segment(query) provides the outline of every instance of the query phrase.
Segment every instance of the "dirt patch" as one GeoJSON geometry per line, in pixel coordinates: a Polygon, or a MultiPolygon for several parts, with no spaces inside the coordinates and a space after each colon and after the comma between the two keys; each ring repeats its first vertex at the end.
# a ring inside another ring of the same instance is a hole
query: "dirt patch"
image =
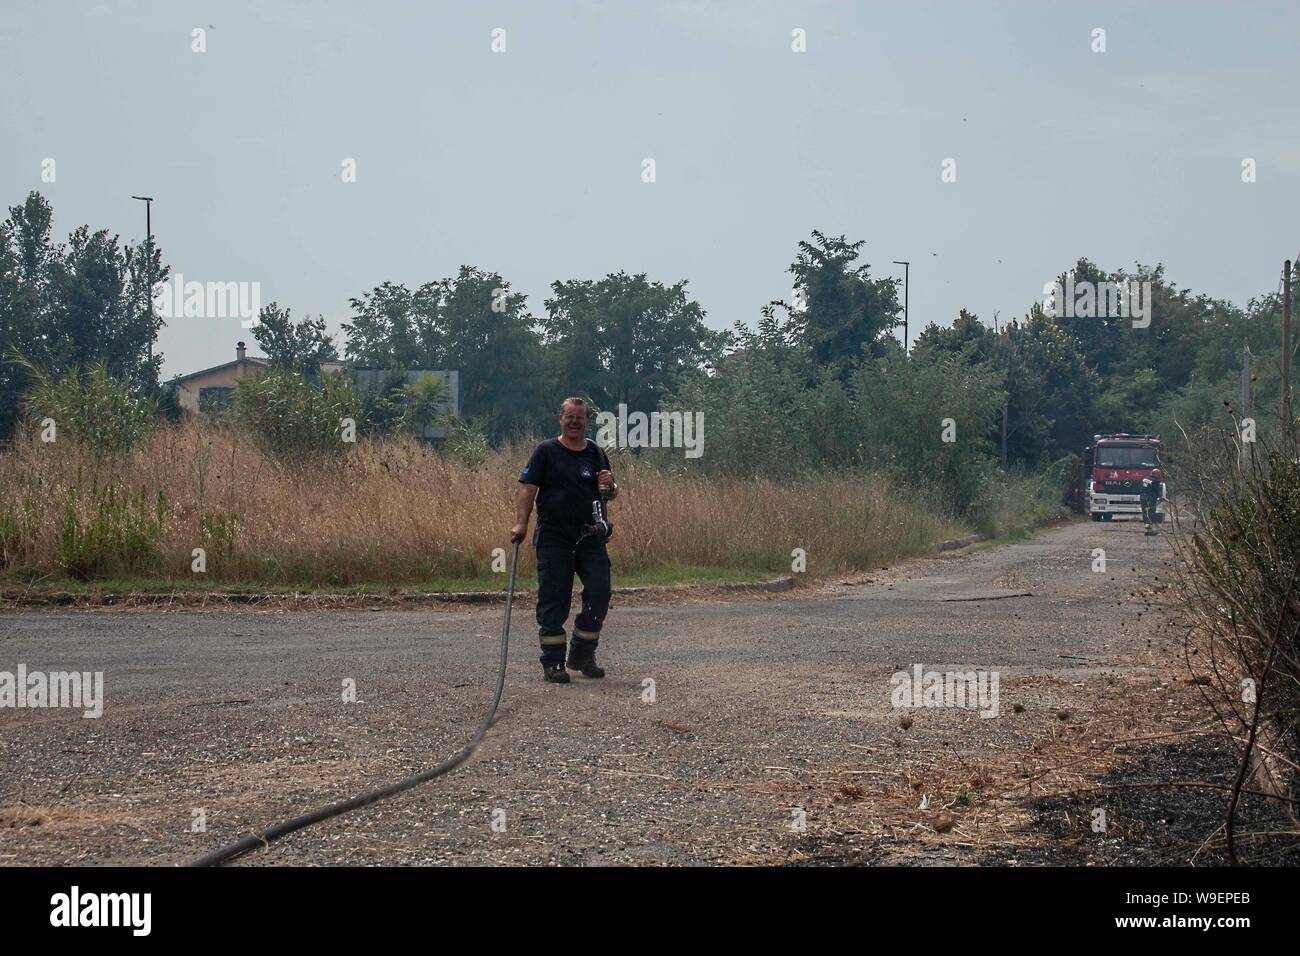
{"type": "Polygon", "coordinates": [[[67,805],[35,805],[18,804],[0,807],[0,830],[19,831],[51,830],[74,831],[80,828],[110,825],[132,825],[138,821],[125,814],[107,812],[96,808],[67,805]]]}
{"type": "Polygon", "coordinates": [[[14,807],[0,807],[0,828],[17,829],[33,826],[40,826],[49,822],[50,818],[49,813],[39,808],[22,806],[14,807]]]}
{"type": "MultiPolygon", "coordinates": [[[[877,746],[862,746],[863,758],[784,784],[790,793],[805,785],[804,807],[817,824],[802,842],[795,841],[767,861],[793,865],[1132,865],[1187,866],[1227,865],[1223,828],[1229,787],[1237,767],[1238,752],[1222,735],[1194,679],[1171,646],[1140,655],[1141,672],[1070,681],[1037,675],[1004,686],[1004,707],[1011,701],[1012,721],[964,722],[959,746],[908,720],[877,746]]],[[[1238,809],[1235,831],[1240,859],[1244,864],[1289,865],[1300,863],[1300,836],[1277,804],[1246,794],[1238,809]]]]}

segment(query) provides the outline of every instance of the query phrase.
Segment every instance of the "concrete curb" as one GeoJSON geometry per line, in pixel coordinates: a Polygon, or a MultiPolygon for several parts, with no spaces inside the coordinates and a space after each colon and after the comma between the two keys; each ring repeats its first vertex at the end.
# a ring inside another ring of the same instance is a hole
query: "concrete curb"
{"type": "MultiPolygon", "coordinates": [[[[75,594],[71,592],[35,592],[10,590],[0,592],[0,606],[110,607],[117,606],[154,606],[174,604],[186,607],[227,606],[251,606],[289,602],[306,606],[374,608],[381,606],[395,607],[425,604],[483,604],[504,603],[505,593],[500,591],[438,592],[410,592],[394,595],[245,592],[164,592],[75,594]]],[[[794,590],[796,585],[794,576],[782,577],[762,582],[615,587],[614,595],[666,596],[712,590],[722,592],[784,593],[794,590]]],[[[940,553],[959,549],[991,539],[990,535],[975,534],[936,543],[935,552],[940,553]]],[[[531,600],[533,591],[517,588],[516,599],[531,600]]]]}
{"type": "MultiPolygon", "coordinates": [[[[435,592],[409,592],[396,595],[382,594],[341,594],[233,592],[178,592],[102,593],[77,594],[65,591],[31,592],[10,590],[0,593],[0,606],[112,607],[117,606],[156,606],[174,604],[185,607],[226,606],[251,606],[289,602],[310,606],[373,608],[380,606],[394,607],[425,604],[482,604],[505,603],[505,591],[435,592]]],[[[712,589],[730,592],[762,592],[775,593],[793,590],[796,583],[792,575],[763,582],[621,587],[613,588],[614,595],[672,595],[712,589]]],[[[534,591],[518,588],[514,593],[517,601],[530,602],[534,591]]]]}
{"type": "Polygon", "coordinates": [[[960,549],[975,543],[990,540],[991,536],[984,534],[976,534],[956,539],[952,539],[939,542],[936,546],[936,550],[940,552],[960,549]]]}

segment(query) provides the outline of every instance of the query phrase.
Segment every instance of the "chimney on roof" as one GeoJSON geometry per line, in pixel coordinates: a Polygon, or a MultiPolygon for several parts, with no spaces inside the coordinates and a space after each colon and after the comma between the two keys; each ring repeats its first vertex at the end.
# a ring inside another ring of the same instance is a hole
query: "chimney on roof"
{"type": "Polygon", "coordinates": [[[240,340],[237,344],[237,361],[243,361],[246,357],[246,343],[240,340]]]}

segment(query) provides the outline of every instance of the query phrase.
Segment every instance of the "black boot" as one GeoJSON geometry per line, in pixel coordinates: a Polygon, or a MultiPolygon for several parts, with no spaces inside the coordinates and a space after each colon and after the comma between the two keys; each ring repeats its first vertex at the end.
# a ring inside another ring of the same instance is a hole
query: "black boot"
{"type": "Polygon", "coordinates": [[[542,643],[540,661],[543,667],[544,678],[547,682],[558,683],[570,683],[570,676],[565,666],[565,645],[562,632],[558,643],[542,643]]]}
{"type": "Polygon", "coordinates": [[[547,663],[543,664],[544,674],[545,681],[550,682],[564,684],[572,681],[563,661],[556,663],[547,663]]]}
{"type": "Polygon", "coordinates": [[[569,658],[569,667],[579,671],[588,678],[603,678],[606,671],[595,662],[595,654],[598,644],[598,635],[590,638],[579,637],[576,630],[570,643],[569,658]]]}

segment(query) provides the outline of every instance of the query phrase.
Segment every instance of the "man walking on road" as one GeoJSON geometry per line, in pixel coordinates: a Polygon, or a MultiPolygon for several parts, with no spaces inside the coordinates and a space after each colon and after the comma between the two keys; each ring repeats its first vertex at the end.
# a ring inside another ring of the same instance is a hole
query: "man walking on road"
{"type": "Polygon", "coordinates": [[[523,541],[535,501],[538,519],[533,537],[537,560],[537,617],[543,670],[546,682],[567,683],[571,680],[565,665],[566,634],[564,626],[569,615],[575,571],[583,584],[582,609],[575,619],[567,664],[591,679],[603,677],[606,672],[594,661],[600,633],[611,597],[611,566],[605,543],[610,529],[603,512],[604,502],[618,495],[606,452],[587,437],[589,408],[582,398],[567,398],[560,408],[561,435],[538,444],[521,474],[516,499],[516,522],[511,531],[511,542],[523,541]]]}
{"type": "Polygon", "coordinates": [[[1161,499],[1161,490],[1163,479],[1162,471],[1155,469],[1141,482],[1140,496],[1142,513],[1146,535],[1155,535],[1154,523],[1157,519],[1158,503],[1161,499]]]}

